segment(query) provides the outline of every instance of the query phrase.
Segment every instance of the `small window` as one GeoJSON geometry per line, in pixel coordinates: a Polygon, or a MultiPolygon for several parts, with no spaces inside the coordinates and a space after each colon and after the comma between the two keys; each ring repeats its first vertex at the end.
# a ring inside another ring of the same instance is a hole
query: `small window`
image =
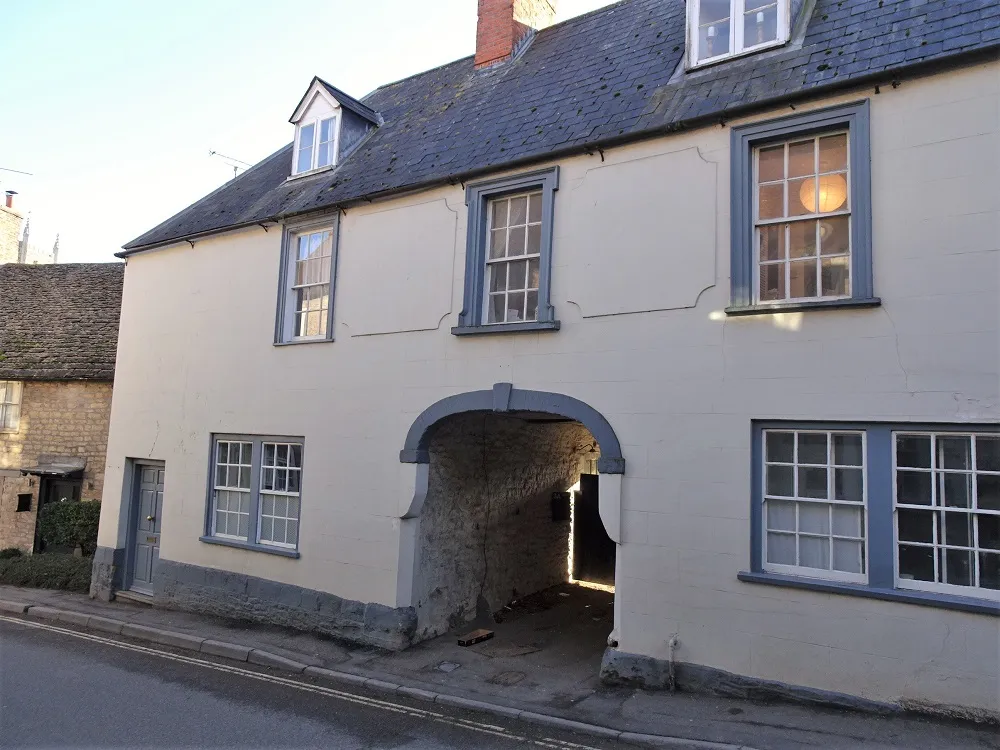
{"type": "Polygon", "coordinates": [[[336,147],[338,117],[332,117],[314,121],[304,125],[299,125],[297,132],[296,174],[332,165],[336,162],[336,147]]]}
{"type": "Polygon", "coordinates": [[[539,191],[489,200],[488,212],[488,252],[485,283],[488,290],[485,313],[486,323],[537,322],[541,247],[543,193],[539,191]]]}
{"type": "Polygon", "coordinates": [[[864,582],[866,578],[865,530],[866,526],[866,495],[864,434],[856,432],[798,431],[768,430],[764,432],[764,465],[763,470],[764,570],[849,581],[864,582]]]}
{"type": "Polygon", "coordinates": [[[246,442],[219,440],[216,444],[215,482],[213,496],[213,521],[212,534],[215,536],[246,541],[248,539],[251,493],[252,443],[246,442]]]}
{"type": "Polygon", "coordinates": [[[468,186],[469,222],[466,265],[465,305],[453,334],[492,333],[528,330],[553,330],[559,327],[550,298],[550,283],[554,198],[558,185],[558,170],[552,170],[468,186]]]}
{"type": "Polygon", "coordinates": [[[33,498],[32,493],[23,493],[17,495],[17,499],[16,512],[30,512],[33,498]]]}
{"type": "Polygon", "coordinates": [[[691,0],[688,5],[689,51],[689,65],[696,66],[783,43],[788,40],[790,24],[789,0],[691,0]]]}
{"type": "Polygon", "coordinates": [[[320,130],[319,151],[317,157],[317,168],[333,164],[335,160],[335,130],[336,118],[330,118],[320,121],[320,130]]]}
{"type": "Polygon", "coordinates": [[[1000,601],[1000,436],[993,434],[915,433],[899,432],[894,435],[894,480],[897,548],[897,585],[901,588],[964,594],[977,590],[1000,601]]]}
{"type": "Polygon", "coordinates": [[[834,132],[755,148],[755,243],[758,272],[756,298],[761,303],[801,300],[842,299],[850,297],[850,269],[851,251],[848,140],[848,132],[834,132]]]}
{"type": "Polygon", "coordinates": [[[281,285],[276,336],[276,343],[289,343],[332,340],[333,278],[335,262],[336,222],[329,224],[287,231],[282,254],[281,285]]]}
{"type": "Polygon", "coordinates": [[[212,492],[209,506],[208,541],[235,542],[237,546],[270,547],[294,551],[298,546],[303,444],[301,440],[258,437],[218,437],[213,443],[212,492]]]}
{"type": "Polygon", "coordinates": [[[873,294],[871,229],[870,158],[867,102],[732,128],[731,282],[733,299],[727,313],[740,314],[796,308],[879,304],[873,294]]]}
{"type": "Polygon", "coordinates": [[[264,443],[261,467],[261,503],[258,542],[293,548],[297,545],[302,449],[302,445],[291,443],[264,443]]]}
{"type": "Polygon", "coordinates": [[[22,393],[22,384],[17,381],[0,381],[0,432],[16,432],[19,428],[22,393]]]}

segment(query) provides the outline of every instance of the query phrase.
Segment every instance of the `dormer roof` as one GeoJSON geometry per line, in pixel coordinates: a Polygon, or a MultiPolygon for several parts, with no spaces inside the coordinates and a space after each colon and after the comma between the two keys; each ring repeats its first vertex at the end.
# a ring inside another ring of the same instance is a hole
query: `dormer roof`
{"type": "Polygon", "coordinates": [[[317,76],[314,76],[307,90],[296,107],[289,121],[293,125],[300,120],[317,94],[327,97],[342,108],[355,114],[375,126],[379,125],[381,121],[378,113],[374,110],[335,87],[317,76]]]}
{"type": "Polygon", "coordinates": [[[384,86],[358,102],[316,78],[343,107],[372,116],[376,111],[385,120],[335,170],[323,175],[290,181],[292,144],[285,147],[214,192],[126,245],[122,255],[226,230],[351,205],[408,191],[454,184],[503,170],[586,153],[636,140],[724,122],[735,117],[867,86],[884,85],[936,71],[996,58],[1000,52],[1000,14],[986,13],[983,0],[808,0],[788,44],[779,48],[685,72],[686,13],[684,0],[625,0],[541,30],[521,55],[498,68],[476,71],[473,56],[384,86]]]}

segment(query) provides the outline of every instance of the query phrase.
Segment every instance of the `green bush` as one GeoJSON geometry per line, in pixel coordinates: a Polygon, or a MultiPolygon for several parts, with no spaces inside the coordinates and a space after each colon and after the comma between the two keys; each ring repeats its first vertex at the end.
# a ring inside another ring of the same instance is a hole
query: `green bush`
{"type": "Polygon", "coordinates": [[[0,560],[3,560],[20,557],[24,554],[20,549],[11,547],[13,548],[7,548],[0,550],[0,560]]]}
{"type": "Polygon", "coordinates": [[[74,548],[79,545],[85,555],[92,555],[96,548],[101,505],[99,501],[86,501],[84,502],[60,502],[43,505],[39,517],[39,533],[45,544],[74,548]]]}
{"type": "Polygon", "coordinates": [[[92,558],[51,553],[0,559],[0,584],[28,587],[60,589],[82,593],[89,592],[91,576],[92,558]]]}

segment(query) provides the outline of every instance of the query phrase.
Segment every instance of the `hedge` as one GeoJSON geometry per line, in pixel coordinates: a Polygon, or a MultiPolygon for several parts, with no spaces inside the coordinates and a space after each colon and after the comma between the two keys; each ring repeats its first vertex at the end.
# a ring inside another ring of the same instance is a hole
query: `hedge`
{"type": "Polygon", "coordinates": [[[48,553],[4,559],[0,559],[0,584],[27,587],[59,589],[88,594],[91,580],[92,558],[63,554],[48,553]]]}
{"type": "Polygon", "coordinates": [[[43,505],[38,520],[40,535],[45,544],[73,548],[80,546],[85,555],[92,555],[96,549],[101,503],[97,500],[83,502],[60,502],[43,505]]]}

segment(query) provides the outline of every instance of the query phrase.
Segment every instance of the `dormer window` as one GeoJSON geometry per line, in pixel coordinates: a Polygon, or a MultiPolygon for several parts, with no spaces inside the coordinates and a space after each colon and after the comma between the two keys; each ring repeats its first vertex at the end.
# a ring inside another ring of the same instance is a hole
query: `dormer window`
{"type": "Polygon", "coordinates": [[[788,40],[790,26],[789,11],[790,0],[691,0],[688,5],[689,66],[694,67],[782,44],[788,40]]]}
{"type": "Polygon", "coordinates": [[[291,178],[331,168],[345,159],[369,133],[379,126],[382,121],[378,113],[319,78],[313,78],[308,90],[299,103],[290,120],[295,127],[295,136],[291,178]]]}
{"type": "Polygon", "coordinates": [[[337,117],[327,117],[299,126],[296,165],[296,174],[332,165],[336,162],[337,117]]]}

